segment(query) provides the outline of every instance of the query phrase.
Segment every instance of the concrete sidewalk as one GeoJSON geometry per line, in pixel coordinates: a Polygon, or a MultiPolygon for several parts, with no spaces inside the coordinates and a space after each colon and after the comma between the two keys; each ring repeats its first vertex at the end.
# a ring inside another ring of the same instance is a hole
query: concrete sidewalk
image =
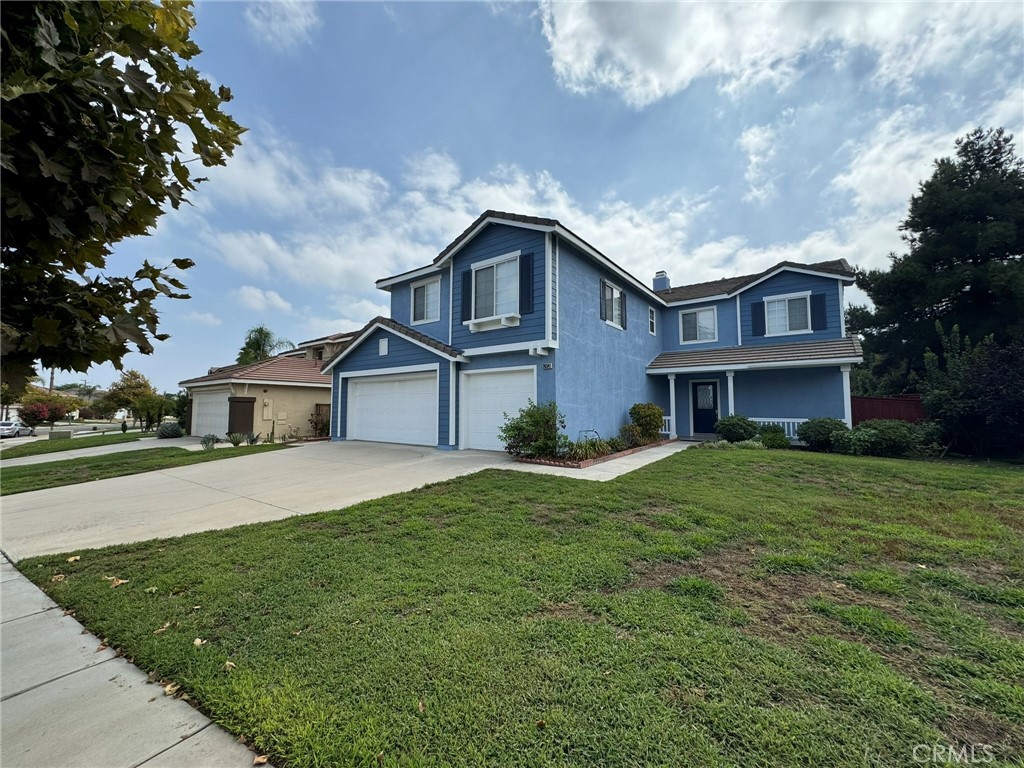
{"type": "Polygon", "coordinates": [[[165,696],[160,686],[149,683],[146,674],[108,649],[100,649],[100,640],[87,632],[4,559],[0,557],[0,763],[6,768],[119,768],[247,768],[253,765],[255,754],[184,701],[165,696]]]}

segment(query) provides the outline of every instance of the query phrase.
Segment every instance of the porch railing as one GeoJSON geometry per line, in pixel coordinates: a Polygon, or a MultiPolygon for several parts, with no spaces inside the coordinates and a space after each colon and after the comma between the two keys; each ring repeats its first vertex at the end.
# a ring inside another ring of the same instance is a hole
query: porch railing
{"type": "Polygon", "coordinates": [[[762,417],[748,417],[759,426],[772,425],[781,426],[785,431],[786,436],[792,441],[798,441],[797,430],[800,424],[809,420],[805,418],[784,418],[762,417]]]}
{"type": "Polygon", "coordinates": [[[663,425],[661,430],[661,434],[668,435],[671,433],[671,418],[666,415],[663,419],[663,425]]]}

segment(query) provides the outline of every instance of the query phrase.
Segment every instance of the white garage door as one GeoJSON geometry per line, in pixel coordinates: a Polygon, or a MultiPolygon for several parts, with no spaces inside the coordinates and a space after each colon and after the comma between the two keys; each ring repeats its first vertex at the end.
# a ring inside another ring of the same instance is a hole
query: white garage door
{"type": "Polygon", "coordinates": [[[348,379],[347,439],[435,446],[438,441],[438,400],[437,373],[354,377],[348,379]]]}
{"type": "Polygon", "coordinates": [[[226,434],[228,426],[229,406],[227,390],[219,392],[195,392],[193,396],[191,434],[195,436],[203,436],[207,434],[212,434],[222,437],[226,434]]]}
{"type": "Polygon", "coordinates": [[[505,421],[505,414],[514,415],[527,404],[528,399],[536,401],[535,382],[535,367],[520,370],[493,372],[468,373],[462,378],[461,402],[462,430],[462,447],[485,450],[503,450],[504,446],[498,436],[498,431],[505,421]]]}

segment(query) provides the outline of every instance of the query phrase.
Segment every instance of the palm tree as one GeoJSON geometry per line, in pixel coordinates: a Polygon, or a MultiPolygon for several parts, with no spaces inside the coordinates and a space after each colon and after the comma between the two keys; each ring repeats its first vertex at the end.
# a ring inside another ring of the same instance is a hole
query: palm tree
{"type": "Polygon", "coordinates": [[[277,336],[264,325],[259,325],[250,329],[246,334],[245,340],[239,352],[236,363],[246,365],[258,362],[269,358],[279,351],[285,349],[293,349],[295,345],[286,339],[277,336]]]}

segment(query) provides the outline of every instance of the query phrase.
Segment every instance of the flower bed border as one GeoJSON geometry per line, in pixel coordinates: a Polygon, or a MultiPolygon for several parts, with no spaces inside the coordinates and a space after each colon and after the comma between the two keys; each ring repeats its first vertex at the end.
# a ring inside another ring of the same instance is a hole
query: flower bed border
{"type": "Polygon", "coordinates": [[[666,438],[646,445],[607,455],[577,462],[555,459],[539,459],[523,457],[515,457],[515,462],[576,469],[583,469],[615,459],[620,458],[677,441],[666,438]]]}

